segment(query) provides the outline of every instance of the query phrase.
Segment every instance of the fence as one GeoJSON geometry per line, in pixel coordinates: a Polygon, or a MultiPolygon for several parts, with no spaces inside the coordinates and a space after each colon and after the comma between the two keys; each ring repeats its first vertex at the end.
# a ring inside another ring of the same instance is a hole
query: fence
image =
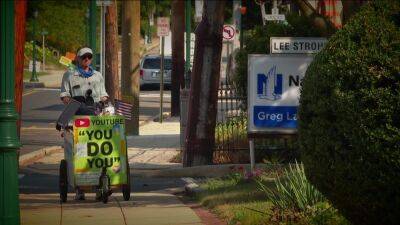
{"type": "MultiPolygon", "coordinates": [[[[217,164],[226,163],[249,163],[249,147],[247,135],[247,107],[246,98],[238,95],[233,85],[224,82],[220,84],[218,92],[218,106],[215,133],[215,145],[214,149],[213,162],[217,164]]],[[[274,136],[270,138],[260,138],[255,140],[256,156],[256,161],[266,160],[272,162],[280,162],[291,161],[296,158],[298,158],[298,154],[296,140],[292,138],[283,138],[274,136]]]]}

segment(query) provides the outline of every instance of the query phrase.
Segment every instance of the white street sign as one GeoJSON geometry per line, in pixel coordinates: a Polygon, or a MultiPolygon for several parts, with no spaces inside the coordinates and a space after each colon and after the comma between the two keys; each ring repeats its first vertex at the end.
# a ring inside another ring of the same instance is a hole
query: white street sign
{"type": "Polygon", "coordinates": [[[234,27],[235,26],[229,25],[224,25],[223,28],[223,40],[226,41],[233,41],[235,36],[236,31],[234,27]]]}
{"type": "Polygon", "coordinates": [[[202,18],[203,9],[204,1],[202,0],[195,0],[195,22],[201,22],[202,18]]]}
{"type": "Polygon", "coordinates": [[[170,31],[170,26],[169,17],[158,17],[157,20],[157,35],[160,36],[168,36],[170,31]]]}
{"type": "Polygon", "coordinates": [[[279,13],[279,9],[277,8],[272,8],[271,10],[271,14],[276,15],[280,14],[279,13]]]}
{"type": "Polygon", "coordinates": [[[276,53],[292,53],[290,54],[297,53],[303,54],[308,53],[318,53],[324,47],[327,42],[327,38],[311,37],[271,37],[270,40],[270,50],[271,54],[276,53]]]}
{"type": "Polygon", "coordinates": [[[310,55],[248,55],[248,133],[259,133],[257,132],[284,134],[297,133],[297,109],[299,104],[300,90],[301,82],[309,65],[314,58],[310,55]]]}
{"type": "MultiPolygon", "coordinates": [[[[36,66],[35,68],[36,72],[41,72],[41,62],[37,61],[36,62],[36,66]]],[[[28,71],[31,72],[33,71],[33,62],[31,59],[29,62],[28,71]]]]}
{"type": "Polygon", "coordinates": [[[285,21],[285,15],[283,14],[276,14],[278,15],[272,14],[268,14],[265,16],[265,20],[270,21],[285,21]]]}
{"type": "Polygon", "coordinates": [[[96,0],[96,5],[99,6],[110,6],[112,3],[112,1],[110,0],[96,0]]]}
{"type": "MultiPolygon", "coordinates": [[[[190,38],[190,67],[194,66],[193,65],[194,55],[195,43],[196,37],[194,33],[191,33],[190,38]]],[[[185,31],[184,38],[184,43],[186,43],[186,33],[185,31]]],[[[184,49],[184,54],[186,57],[186,46],[184,49]]]]}

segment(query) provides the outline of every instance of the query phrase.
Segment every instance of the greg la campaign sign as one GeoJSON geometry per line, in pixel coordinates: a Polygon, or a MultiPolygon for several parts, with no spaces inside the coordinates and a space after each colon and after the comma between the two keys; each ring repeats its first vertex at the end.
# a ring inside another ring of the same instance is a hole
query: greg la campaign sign
{"type": "Polygon", "coordinates": [[[302,80],[309,65],[312,61],[314,57],[307,55],[249,55],[248,60],[248,133],[278,133],[285,134],[296,133],[297,129],[297,111],[299,103],[301,79],[302,80]]]}

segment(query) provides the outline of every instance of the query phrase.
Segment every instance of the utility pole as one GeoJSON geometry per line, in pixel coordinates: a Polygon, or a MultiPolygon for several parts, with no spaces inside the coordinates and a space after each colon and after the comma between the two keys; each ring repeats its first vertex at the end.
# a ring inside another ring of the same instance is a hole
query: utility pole
{"type": "Polygon", "coordinates": [[[43,71],[44,73],[46,69],[45,68],[45,36],[49,33],[45,30],[44,30],[41,32],[42,36],[42,65],[43,71]]]}
{"type": "Polygon", "coordinates": [[[93,52],[93,57],[92,62],[96,63],[96,55],[97,51],[96,38],[96,21],[97,15],[96,10],[96,1],[94,0],[90,0],[89,11],[89,45],[93,52]]]}
{"type": "Polygon", "coordinates": [[[140,89],[139,84],[139,74],[140,66],[139,67],[140,58],[140,1],[123,1],[122,4],[122,63],[121,67],[122,75],[122,100],[130,103],[133,105],[132,110],[132,120],[126,122],[126,133],[129,135],[139,135],[139,93],[140,89]]]}
{"type": "Polygon", "coordinates": [[[20,225],[19,201],[18,180],[17,166],[18,168],[17,151],[20,147],[20,143],[17,134],[17,128],[16,124],[18,116],[15,110],[14,93],[15,71],[15,60],[14,56],[15,48],[15,16],[15,1],[0,1],[0,19],[1,23],[0,30],[2,37],[0,40],[0,101],[0,184],[0,224],[15,225],[20,225]]]}
{"type": "Polygon", "coordinates": [[[191,2],[190,0],[186,0],[185,3],[185,22],[186,42],[186,53],[185,60],[186,58],[185,67],[185,82],[188,82],[188,87],[190,84],[190,82],[189,82],[191,74],[190,73],[190,52],[191,32],[191,2]]]}
{"type": "Polygon", "coordinates": [[[222,31],[224,20],[224,13],[225,1],[205,1],[202,20],[196,29],[196,39],[193,69],[191,83],[189,102],[189,108],[188,121],[186,135],[184,166],[194,166],[210,164],[212,163],[213,152],[215,140],[215,125],[216,121],[218,88],[220,73],[220,67],[222,44],[222,31]]]}
{"type": "Polygon", "coordinates": [[[117,4],[116,0],[114,0],[110,5],[106,7],[105,22],[105,75],[105,82],[106,90],[112,102],[115,99],[120,97],[119,82],[118,65],[118,42],[117,9],[117,4]]]}
{"type": "Polygon", "coordinates": [[[185,88],[184,79],[184,29],[185,25],[184,14],[185,11],[184,6],[184,1],[178,0],[173,0],[172,3],[171,33],[172,35],[172,60],[171,83],[171,116],[180,116],[180,88],[185,88]]]}
{"type": "Polygon", "coordinates": [[[36,45],[35,41],[36,33],[36,22],[38,13],[36,9],[34,12],[33,27],[33,32],[32,49],[33,47],[32,54],[32,75],[30,81],[31,82],[37,82],[39,81],[37,77],[36,68],[36,45]]]}
{"type": "Polygon", "coordinates": [[[239,33],[241,30],[241,0],[233,0],[233,19],[236,33],[234,39],[233,46],[233,50],[235,50],[240,47],[240,44],[239,35],[242,35],[239,33]]]}
{"type": "Polygon", "coordinates": [[[17,131],[19,137],[20,135],[21,120],[22,106],[23,81],[24,56],[24,49],[26,29],[26,18],[27,4],[27,0],[22,0],[18,1],[15,1],[15,35],[16,33],[15,40],[15,101],[17,114],[20,116],[17,122],[17,131]]]}

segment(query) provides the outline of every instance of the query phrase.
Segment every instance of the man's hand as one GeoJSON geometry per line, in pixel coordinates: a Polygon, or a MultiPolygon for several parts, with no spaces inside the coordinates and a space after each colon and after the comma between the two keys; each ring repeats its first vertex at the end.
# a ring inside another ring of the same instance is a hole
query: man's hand
{"type": "Polygon", "coordinates": [[[62,98],[62,102],[66,105],[71,101],[71,97],[67,96],[63,97],[62,98]]]}
{"type": "Polygon", "coordinates": [[[100,98],[100,101],[105,102],[109,101],[108,100],[108,97],[106,96],[104,96],[100,98]]]}

